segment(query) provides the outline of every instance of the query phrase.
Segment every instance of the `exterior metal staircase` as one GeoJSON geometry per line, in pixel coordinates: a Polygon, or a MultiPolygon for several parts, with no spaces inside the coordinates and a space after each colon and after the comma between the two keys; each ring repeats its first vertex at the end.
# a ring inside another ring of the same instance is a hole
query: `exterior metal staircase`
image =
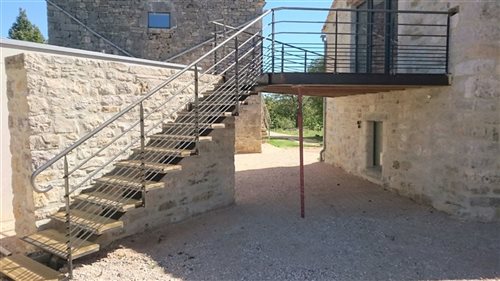
{"type": "MultiPolygon", "coordinates": [[[[23,255],[8,256],[0,260],[1,273],[15,280],[58,280],[72,277],[74,260],[99,251],[98,237],[104,233],[125,227],[120,218],[125,212],[148,205],[148,191],[165,188],[162,177],[183,169],[183,159],[200,154],[199,142],[211,142],[211,131],[225,128],[224,120],[239,114],[240,106],[245,106],[245,99],[259,91],[271,91],[294,94],[296,85],[307,85],[307,81],[312,81],[309,86],[315,91],[322,92],[326,84],[340,86],[342,93],[356,94],[399,89],[405,86],[398,83],[394,89],[390,82],[382,86],[371,83],[377,77],[393,77],[382,81],[397,81],[394,77],[403,66],[396,58],[405,52],[398,45],[397,37],[384,41],[389,50],[385,55],[387,73],[355,72],[348,66],[353,47],[341,47],[340,37],[365,35],[367,31],[352,34],[335,30],[335,41],[333,45],[327,42],[322,46],[297,42],[288,43],[277,40],[278,34],[294,34],[294,31],[276,30],[280,23],[298,23],[286,14],[284,20],[276,20],[276,12],[289,10],[302,12],[333,11],[340,13],[359,13],[360,11],[345,9],[315,9],[277,8],[266,12],[241,27],[235,28],[215,22],[225,30],[214,33],[216,43],[212,49],[90,132],[47,162],[36,169],[32,176],[32,185],[36,192],[44,193],[56,188],[64,190],[65,207],[51,216],[52,222],[51,227],[21,238],[26,242],[66,261],[68,276],[63,274],[23,255]],[[43,182],[39,185],[36,177],[52,170],[62,170],[62,178],[57,184],[43,182]],[[110,129],[121,128],[120,132],[107,138],[108,142],[92,147],[94,138],[110,129]],[[325,69],[322,77],[308,78],[309,66],[319,61],[324,63],[325,69]],[[159,95],[167,86],[180,81],[184,83],[173,95],[160,99],[159,95]],[[107,159],[89,172],[88,166],[97,165],[92,161],[105,154],[107,159]],[[85,149],[92,152],[89,156],[77,161],[74,155],[85,149]],[[180,106],[173,109],[164,105],[181,101],[180,106]],[[121,126],[123,120],[129,120],[126,127],[121,126]],[[272,17],[271,22],[266,25],[267,16],[272,17]],[[293,76],[279,76],[288,73],[293,76]],[[345,75],[355,74],[352,78],[345,75]]],[[[430,59],[446,63],[426,77],[434,79],[435,75],[447,75],[449,23],[449,13],[441,13],[448,16],[445,38],[446,53],[442,56],[430,55],[430,59]]],[[[405,11],[372,10],[392,16],[405,11]]],[[[335,26],[349,24],[335,18],[335,26]]],[[[410,79],[405,80],[419,85],[423,83],[410,79]]],[[[439,77],[440,84],[447,84],[439,77]]],[[[419,69],[413,68],[411,74],[419,69]]],[[[417,12],[407,12],[412,15],[417,12]]]]}

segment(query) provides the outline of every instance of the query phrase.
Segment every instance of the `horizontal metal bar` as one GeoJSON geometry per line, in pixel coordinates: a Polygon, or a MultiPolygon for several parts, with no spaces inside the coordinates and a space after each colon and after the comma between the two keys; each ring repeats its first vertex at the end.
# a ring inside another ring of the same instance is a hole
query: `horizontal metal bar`
{"type": "Polygon", "coordinates": [[[271,10],[278,11],[282,10],[317,11],[322,11],[345,12],[383,12],[392,13],[415,14],[438,14],[447,15],[451,13],[451,11],[441,12],[443,11],[427,11],[405,10],[401,10],[379,9],[365,9],[367,10],[359,9],[334,8],[321,8],[301,7],[278,7],[271,10]]]}

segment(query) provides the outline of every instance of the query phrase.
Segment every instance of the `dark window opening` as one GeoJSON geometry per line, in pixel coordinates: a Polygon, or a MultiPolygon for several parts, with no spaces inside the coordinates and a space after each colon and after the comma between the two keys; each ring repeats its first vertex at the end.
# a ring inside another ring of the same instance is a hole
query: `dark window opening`
{"type": "Polygon", "coordinates": [[[355,73],[388,73],[391,66],[391,60],[393,55],[395,42],[396,22],[397,16],[393,13],[388,13],[384,11],[397,10],[397,0],[367,0],[356,7],[354,23],[355,35],[354,68],[355,73]]]}
{"type": "Polygon", "coordinates": [[[148,17],[148,28],[154,28],[167,29],[171,28],[171,18],[170,13],[163,13],[149,12],[148,17]]]}
{"type": "Polygon", "coordinates": [[[382,138],[383,130],[383,126],[382,122],[380,122],[374,121],[376,122],[372,122],[373,126],[373,144],[372,142],[373,148],[372,162],[374,168],[379,168],[379,170],[382,166],[381,156],[383,152],[383,136],[382,138]]]}

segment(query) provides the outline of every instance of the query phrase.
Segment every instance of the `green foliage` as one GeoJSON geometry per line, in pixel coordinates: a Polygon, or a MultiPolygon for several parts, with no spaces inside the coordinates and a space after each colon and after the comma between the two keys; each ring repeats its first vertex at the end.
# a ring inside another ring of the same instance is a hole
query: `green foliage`
{"type": "Polygon", "coordinates": [[[35,25],[30,22],[24,9],[20,8],[19,10],[19,14],[16,20],[13,24],[8,33],[10,39],[15,39],[20,40],[40,43],[44,43],[45,40],[39,28],[35,25]]]}
{"type": "MultiPolygon", "coordinates": [[[[270,114],[271,124],[271,129],[283,129],[283,130],[296,128],[298,127],[297,118],[298,98],[294,95],[273,94],[265,94],[265,102],[270,114]]],[[[323,126],[323,97],[304,96],[303,99],[303,118],[304,128],[312,130],[321,131],[323,126]]],[[[308,72],[325,72],[325,67],[324,60],[320,58],[311,62],[310,66],[308,68],[308,72]]]]}

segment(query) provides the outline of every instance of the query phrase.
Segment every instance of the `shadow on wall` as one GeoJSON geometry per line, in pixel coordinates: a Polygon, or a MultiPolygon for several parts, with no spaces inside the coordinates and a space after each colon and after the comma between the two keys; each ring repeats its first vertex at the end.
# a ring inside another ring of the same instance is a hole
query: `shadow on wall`
{"type": "MultiPolygon", "coordinates": [[[[306,166],[306,219],[299,219],[298,167],[283,167],[241,171],[236,174],[237,197],[235,206],[211,212],[178,224],[152,230],[146,233],[118,241],[112,250],[79,261],[86,266],[78,265],[76,271],[77,277],[90,268],[103,279],[130,278],[162,279],[172,277],[188,280],[287,280],[291,279],[342,280],[438,280],[500,278],[500,239],[498,235],[499,223],[464,222],[396,195],[378,186],[323,163],[315,163],[306,166]],[[113,260],[118,260],[119,267],[128,266],[127,274],[113,275],[113,260]]],[[[87,274],[86,278],[96,278],[87,274]]]]}

